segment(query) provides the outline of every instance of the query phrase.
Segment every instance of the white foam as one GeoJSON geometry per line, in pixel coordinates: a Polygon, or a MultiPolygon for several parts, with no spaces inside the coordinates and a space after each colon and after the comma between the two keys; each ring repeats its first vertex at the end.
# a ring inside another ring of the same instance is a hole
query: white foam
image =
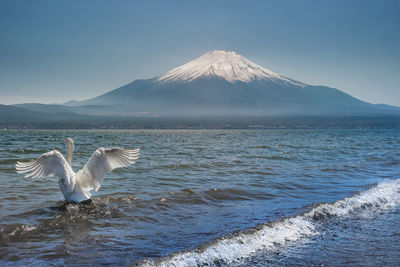
{"type": "Polygon", "coordinates": [[[356,214],[361,216],[366,215],[376,214],[392,208],[397,207],[400,203],[400,179],[384,181],[373,187],[357,195],[329,204],[321,204],[301,215],[264,225],[259,229],[221,238],[201,249],[179,252],[158,261],[153,261],[147,260],[139,264],[142,266],[197,266],[201,265],[214,266],[218,263],[229,264],[252,255],[258,251],[263,250],[271,250],[289,241],[294,241],[317,234],[318,220],[321,216],[336,216],[338,217],[356,214]]]}
{"type": "Polygon", "coordinates": [[[308,217],[323,216],[346,216],[352,214],[356,214],[360,216],[369,216],[380,211],[395,207],[400,204],[400,179],[395,180],[386,180],[371,188],[357,195],[343,199],[331,204],[323,204],[319,205],[304,215],[308,217]]]}
{"type": "Polygon", "coordinates": [[[7,235],[12,236],[13,236],[17,234],[22,235],[20,234],[36,230],[37,228],[37,226],[22,225],[17,227],[12,231],[12,232],[7,235]]]}

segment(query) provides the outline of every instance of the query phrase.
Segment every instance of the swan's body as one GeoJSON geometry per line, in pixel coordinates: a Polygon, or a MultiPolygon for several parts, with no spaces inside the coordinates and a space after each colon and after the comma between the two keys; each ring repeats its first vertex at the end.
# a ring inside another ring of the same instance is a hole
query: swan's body
{"type": "Polygon", "coordinates": [[[72,138],[67,138],[65,141],[67,148],[67,160],[59,151],[55,150],[42,154],[39,158],[25,163],[17,162],[16,169],[18,173],[28,173],[25,177],[34,178],[47,177],[47,176],[60,178],[58,182],[66,201],[74,203],[78,203],[89,200],[91,197],[90,191],[93,190],[97,191],[100,187],[106,174],[114,169],[128,166],[134,163],[134,160],[138,159],[139,153],[139,149],[131,150],[127,150],[119,148],[114,148],[108,149],[104,148],[100,148],[95,151],[83,168],[76,173],[71,168],[72,155],[74,144],[72,138]]]}

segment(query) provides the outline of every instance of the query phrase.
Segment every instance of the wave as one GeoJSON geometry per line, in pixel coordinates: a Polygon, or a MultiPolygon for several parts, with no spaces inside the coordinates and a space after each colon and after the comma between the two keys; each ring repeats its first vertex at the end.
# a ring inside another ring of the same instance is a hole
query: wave
{"type": "Polygon", "coordinates": [[[261,225],[256,228],[238,232],[218,239],[197,249],[174,253],[169,256],[154,261],[149,259],[140,261],[135,265],[142,266],[216,266],[232,264],[249,257],[262,250],[272,250],[288,242],[297,240],[319,234],[318,229],[321,220],[333,217],[338,218],[346,216],[355,216],[366,217],[389,210],[396,207],[400,204],[400,179],[395,180],[386,180],[360,193],[332,203],[322,203],[312,206],[308,211],[293,217],[261,225]]]}

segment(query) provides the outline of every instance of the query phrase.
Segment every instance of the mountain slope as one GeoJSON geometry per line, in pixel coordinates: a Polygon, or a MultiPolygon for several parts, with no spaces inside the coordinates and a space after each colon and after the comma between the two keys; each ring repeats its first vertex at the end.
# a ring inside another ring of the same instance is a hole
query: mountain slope
{"type": "Polygon", "coordinates": [[[118,106],[121,112],[127,112],[133,114],[147,113],[174,116],[175,115],[286,115],[336,113],[343,114],[343,107],[362,109],[373,108],[371,104],[365,103],[338,90],[326,87],[320,87],[306,86],[300,90],[296,87],[283,87],[267,81],[255,81],[247,83],[241,82],[231,83],[226,80],[215,78],[198,79],[189,83],[176,83],[160,84],[153,80],[139,80],[101,96],[84,102],[86,104],[95,105],[118,106]]]}

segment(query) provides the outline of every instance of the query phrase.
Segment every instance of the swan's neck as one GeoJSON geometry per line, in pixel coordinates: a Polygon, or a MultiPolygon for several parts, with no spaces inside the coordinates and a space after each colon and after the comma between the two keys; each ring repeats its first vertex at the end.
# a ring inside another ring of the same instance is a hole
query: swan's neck
{"type": "Polygon", "coordinates": [[[67,153],[67,157],[66,159],[69,165],[72,166],[71,164],[72,160],[72,156],[74,147],[73,144],[67,144],[67,150],[66,155],[67,153]]]}

